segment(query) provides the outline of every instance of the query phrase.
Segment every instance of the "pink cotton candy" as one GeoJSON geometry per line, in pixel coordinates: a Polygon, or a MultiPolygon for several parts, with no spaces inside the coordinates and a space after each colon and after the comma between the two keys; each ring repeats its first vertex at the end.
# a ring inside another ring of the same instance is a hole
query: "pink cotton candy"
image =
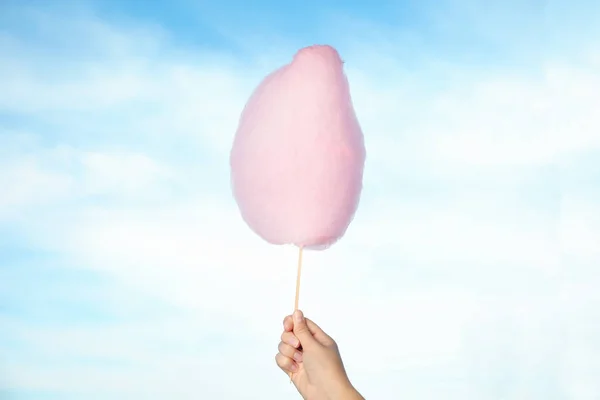
{"type": "Polygon", "coordinates": [[[231,153],[231,175],[233,192],[243,218],[254,232],[271,244],[294,244],[300,247],[319,249],[327,248],[344,235],[357,209],[362,188],[363,169],[366,155],[363,136],[352,105],[348,83],[343,70],[343,63],[335,49],[329,46],[312,46],[300,50],[291,62],[267,76],[255,90],[242,113],[231,153]]]}

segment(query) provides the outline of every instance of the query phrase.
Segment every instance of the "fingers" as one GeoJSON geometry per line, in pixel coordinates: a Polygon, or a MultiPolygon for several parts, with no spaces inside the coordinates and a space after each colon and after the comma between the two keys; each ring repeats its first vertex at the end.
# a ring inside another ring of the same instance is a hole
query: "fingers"
{"type": "Polygon", "coordinates": [[[302,361],[302,353],[297,350],[300,346],[300,340],[294,335],[293,330],[294,325],[291,316],[286,316],[283,322],[284,327],[284,331],[281,336],[281,341],[278,347],[279,352],[276,356],[276,364],[287,374],[298,372],[298,364],[296,363],[302,361]]]}
{"type": "Polygon", "coordinates": [[[287,374],[292,373],[294,373],[298,371],[298,366],[296,362],[294,362],[292,358],[287,357],[280,353],[278,353],[275,358],[276,360],[277,365],[287,374]]]}
{"type": "Polygon", "coordinates": [[[293,316],[289,315],[285,317],[283,322],[284,330],[284,331],[288,332],[292,332],[294,324],[293,323],[292,317],[293,316]]]}
{"type": "Polygon", "coordinates": [[[300,342],[298,338],[292,333],[294,332],[283,332],[281,336],[281,341],[295,348],[299,348],[300,346],[300,342]]]}
{"type": "MultiPolygon", "coordinates": [[[[316,341],[325,346],[333,345],[336,342],[328,335],[315,323],[311,319],[305,318],[307,328],[316,341]]],[[[288,315],[283,319],[284,332],[294,332],[294,321],[292,315],[288,315]]],[[[282,334],[282,341],[292,345],[295,344],[291,342],[285,341],[282,334]]]]}
{"type": "Polygon", "coordinates": [[[290,358],[297,362],[301,362],[302,360],[302,353],[292,346],[281,341],[278,347],[279,353],[283,355],[288,358],[290,358]]]}

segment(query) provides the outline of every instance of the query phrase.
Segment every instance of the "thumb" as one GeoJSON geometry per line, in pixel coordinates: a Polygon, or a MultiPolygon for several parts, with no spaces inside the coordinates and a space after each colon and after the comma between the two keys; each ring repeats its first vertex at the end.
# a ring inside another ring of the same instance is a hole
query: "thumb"
{"type": "Polygon", "coordinates": [[[293,330],[294,334],[299,340],[302,346],[305,348],[314,344],[317,343],[311,332],[308,327],[307,322],[301,310],[296,310],[293,315],[294,328],[293,330]]]}

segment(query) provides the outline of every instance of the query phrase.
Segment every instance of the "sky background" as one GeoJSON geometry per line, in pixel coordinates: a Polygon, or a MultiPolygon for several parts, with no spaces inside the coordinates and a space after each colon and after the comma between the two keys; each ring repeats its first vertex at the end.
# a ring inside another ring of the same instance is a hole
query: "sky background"
{"type": "Polygon", "coordinates": [[[230,192],[228,154],[242,106],[264,75],[289,61],[299,48],[316,43],[335,45],[344,59],[356,111],[364,131],[368,155],[361,206],[346,236],[329,251],[306,253],[300,307],[338,341],[352,381],[367,399],[600,399],[600,151],[600,31],[600,3],[593,1],[486,0],[396,1],[218,1],[42,1],[0,0],[0,398],[13,400],[46,399],[299,399],[274,360],[284,317],[293,310],[296,250],[265,244],[244,225],[230,192]]]}

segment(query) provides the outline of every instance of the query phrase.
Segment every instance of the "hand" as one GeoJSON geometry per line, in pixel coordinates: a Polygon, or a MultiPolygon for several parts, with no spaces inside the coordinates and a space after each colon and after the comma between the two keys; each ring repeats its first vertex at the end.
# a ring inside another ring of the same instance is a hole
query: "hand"
{"type": "Polygon", "coordinates": [[[276,356],[277,365],[285,372],[291,375],[292,380],[297,389],[305,400],[365,400],[362,396],[354,389],[349,380],[344,367],[337,345],[334,340],[330,337],[312,321],[304,317],[301,311],[296,311],[293,316],[287,316],[284,320],[284,328],[279,345],[279,352],[276,356]]]}

